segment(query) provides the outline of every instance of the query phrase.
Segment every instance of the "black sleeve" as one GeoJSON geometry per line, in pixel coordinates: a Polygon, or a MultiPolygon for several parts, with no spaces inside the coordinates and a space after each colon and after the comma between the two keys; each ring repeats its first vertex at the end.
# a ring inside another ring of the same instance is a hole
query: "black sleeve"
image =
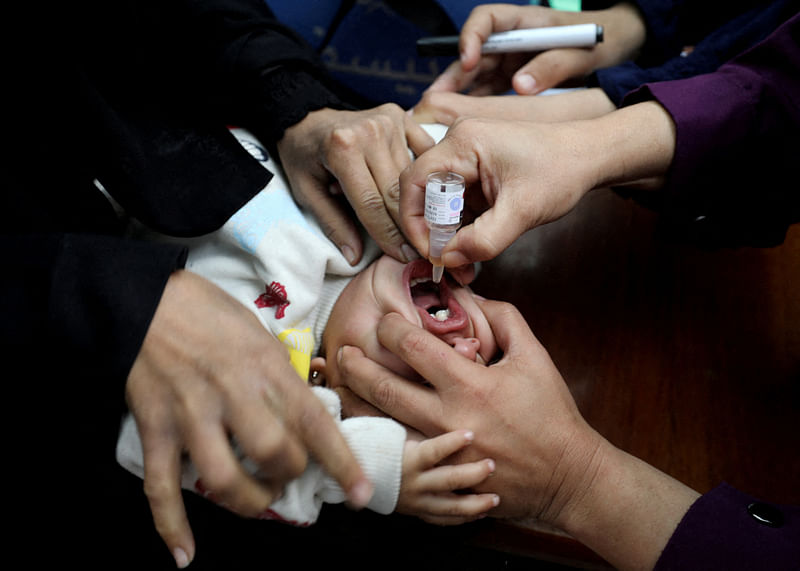
{"type": "Polygon", "coordinates": [[[276,19],[263,0],[181,0],[174,4],[177,12],[171,17],[179,34],[165,33],[165,37],[171,36],[174,43],[171,52],[177,54],[194,77],[201,94],[239,123],[251,129],[267,144],[273,145],[282,137],[284,130],[302,119],[308,112],[325,107],[338,108],[353,108],[342,97],[342,88],[330,77],[314,49],[298,34],[286,27],[276,19]]]}
{"type": "MultiPolygon", "coordinates": [[[[117,413],[122,404],[124,383],[139,350],[170,273],[184,265],[186,253],[182,247],[92,234],[3,235],[0,246],[8,277],[4,283],[2,301],[3,309],[2,342],[7,370],[23,370],[29,378],[40,380],[77,379],[80,383],[69,386],[72,396],[83,394],[88,402],[99,400],[117,403],[117,413]]],[[[44,400],[54,398],[55,394],[44,393],[44,400]]]]}

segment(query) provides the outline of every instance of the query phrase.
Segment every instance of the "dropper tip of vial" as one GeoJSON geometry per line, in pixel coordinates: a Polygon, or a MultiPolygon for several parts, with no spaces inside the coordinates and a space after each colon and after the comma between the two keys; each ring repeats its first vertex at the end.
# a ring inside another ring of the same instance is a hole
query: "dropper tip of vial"
{"type": "Polygon", "coordinates": [[[434,265],[432,275],[433,282],[438,284],[441,280],[443,275],[444,270],[444,266],[434,265]]]}

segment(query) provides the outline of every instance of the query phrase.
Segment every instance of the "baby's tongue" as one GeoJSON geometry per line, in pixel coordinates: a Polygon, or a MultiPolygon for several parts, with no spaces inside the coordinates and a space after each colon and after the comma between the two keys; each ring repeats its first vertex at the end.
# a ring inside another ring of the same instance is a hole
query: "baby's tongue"
{"type": "MultiPolygon", "coordinates": [[[[438,291],[432,291],[430,287],[426,283],[426,286],[415,286],[413,296],[414,301],[417,306],[427,309],[440,304],[440,299],[438,291]]],[[[432,282],[427,282],[428,284],[432,284],[432,282]]]]}

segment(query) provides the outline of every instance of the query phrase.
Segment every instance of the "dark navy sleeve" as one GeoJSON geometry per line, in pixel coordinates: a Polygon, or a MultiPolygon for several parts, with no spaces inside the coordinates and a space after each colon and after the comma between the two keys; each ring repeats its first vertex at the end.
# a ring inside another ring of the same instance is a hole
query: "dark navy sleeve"
{"type": "MultiPolygon", "coordinates": [[[[760,41],[772,32],[799,7],[795,0],[781,0],[772,2],[752,2],[753,6],[745,10],[739,5],[740,13],[732,13],[729,20],[719,21],[727,12],[715,4],[712,15],[707,15],[708,6],[693,4],[692,26],[682,25],[681,20],[686,19],[678,2],[655,2],[639,1],[638,5],[645,19],[648,37],[642,53],[636,60],[596,71],[589,79],[589,85],[601,87],[618,107],[626,93],[646,83],[685,78],[714,71],[721,65],[760,41]],[[708,22],[704,26],[697,22],[708,22]]],[[[725,6],[730,10],[737,8],[734,2],[734,6],[725,6]]]]}

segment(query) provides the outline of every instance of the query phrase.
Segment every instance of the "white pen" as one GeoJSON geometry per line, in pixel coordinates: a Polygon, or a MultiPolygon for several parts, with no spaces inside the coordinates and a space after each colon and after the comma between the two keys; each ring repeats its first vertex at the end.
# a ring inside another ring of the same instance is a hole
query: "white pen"
{"type": "MultiPolygon", "coordinates": [[[[482,47],[482,54],[492,53],[531,52],[558,48],[581,47],[591,47],[603,41],[604,30],[602,26],[597,24],[572,25],[523,29],[506,31],[490,35],[482,47]]],[[[418,55],[424,56],[443,55],[458,55],[459,36],[439,36],[418,39],[416,44],[418,55]]]]}

